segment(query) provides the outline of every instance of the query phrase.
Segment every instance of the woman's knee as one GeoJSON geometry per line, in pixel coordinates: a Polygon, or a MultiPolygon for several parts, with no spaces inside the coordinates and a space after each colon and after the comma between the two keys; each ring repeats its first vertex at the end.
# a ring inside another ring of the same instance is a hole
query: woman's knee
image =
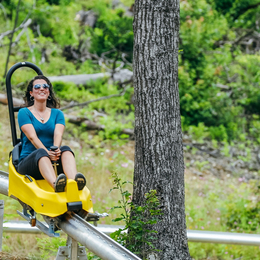
{"type": "Polygon", "coordinates": [[[60,150],[71,150],[71,148],[69,147],[70,146],[64,145],[60,147],[60,150]]]}
{"type": "Polygon", "coordinates": [[[37,164],[38,164],[38,163],[40,159],[45,157],[49,158],[49,154],[48,153],[45,149],[41,148],[39,148],[38,150],[37,148],[36,156],[35,156],[37,164]]]}
{"type": "Polygon", "coordinates": [[[65,146],[62,146],[60,147],[61,153],[67,152],[71,152],[69,153],[73,154],[74,157],[74,153],[69,146],[63,145],[65,146]]]}

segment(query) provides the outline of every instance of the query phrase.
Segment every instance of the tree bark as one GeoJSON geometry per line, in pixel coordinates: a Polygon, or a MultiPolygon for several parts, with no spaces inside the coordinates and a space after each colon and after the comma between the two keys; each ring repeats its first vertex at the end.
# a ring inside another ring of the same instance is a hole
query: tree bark
{"type": "Polygon", "coordinates": [[[179,0],[163,0],[159,1],[143,0],[135,0],[135,11],[133,27],[134,31],[134,77],[135,99],[135,157],[133,203],[137,205],[144,205],[145,193],[156,189],[163,214],[157,224],[153,225],[152,229],[157,231],[157,239],[152,243],[161,251],[154,253],[146,252],[142,257],[147,259],[176,260],[191,259],[188,247],[186,230],[185,213],[184,165],[178,84],[178,67],[179,23],[179,0]]]}

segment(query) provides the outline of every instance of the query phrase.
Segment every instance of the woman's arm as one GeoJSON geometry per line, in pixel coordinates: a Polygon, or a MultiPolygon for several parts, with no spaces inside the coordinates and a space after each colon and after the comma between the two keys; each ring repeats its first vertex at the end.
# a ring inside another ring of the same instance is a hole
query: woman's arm
{"type": "MultiPolygon", "coordinates": [[[[59,147],[60,147],[62,142],[62,138],[65,127],[63,124],[57,124],[55,125],[54,136],[53,145],[59,147]]],[[[60,149],[57,149],[55,152],[56,156],[60,157],[61,153],[60,149]]]]}
{"type": "Polygon", "coordinates": [[[65,126],[61,124],[57,124],[55,125],[54,136],[54,140],[53,145],[56,146],[60,147],[62,142],[62,138],[65,126]]]}
{"type": "Polygon", "coordinates": [[[54,152],[48,150],[43,144],[38,137],[34,128],[32,124],[26,124],[22,126],[21,129],[25,135],[26,135],[30,142],[34,145],[36,149],[42,148],[47,151],[47,152],[49,156],[52,161],[57,161],[59,159],[60,153],[59,155],[54,152]]]}
{"type": "Polygon", "coordinates": [[[34,128],[32,124],[26,124],[21,127],[22,132],[26,135],[30,142],[34,145],[36,149],[42,148],[46,150],[48,152],[47,148],[45,147],[38,137],[34,128]]]}

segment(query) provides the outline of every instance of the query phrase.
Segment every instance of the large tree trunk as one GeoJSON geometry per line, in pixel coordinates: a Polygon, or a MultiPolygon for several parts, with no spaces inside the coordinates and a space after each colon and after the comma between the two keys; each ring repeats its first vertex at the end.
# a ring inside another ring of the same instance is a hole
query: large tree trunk
{"type": "Polygon", "coordinates": [[[161,251],[154,253],[147,253],[141,256],[148,259],[175,260],[191,259],[189,254],[186,230],[185,214],[184,167],[181,124],[180,116],[178,82],[178,54],[179,32],[179,0],[135,0],[134,29],[134,76],[135,98],[135,157],[134,180],[133,203],[137,205],[144,205],[145,201],[144,195],[151,190],[156,190],[157,192],[163,214],[158,223],[151,228],[158,231],[157,238],[153,245],[161,251]]]}

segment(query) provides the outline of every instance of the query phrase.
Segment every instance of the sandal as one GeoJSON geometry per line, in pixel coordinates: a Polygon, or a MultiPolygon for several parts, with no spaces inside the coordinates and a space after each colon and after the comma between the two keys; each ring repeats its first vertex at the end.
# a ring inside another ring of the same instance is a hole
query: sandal
{"type": "Polygon", "coordinates": [[[57,178],[54,184],[54,185],[55,192],[64,192],[65,190],[67,179],[66,175],[64,174],[60,174],[57,178]]]}
{"type": "Polygon", "coordinates": [[[82,190],[85,186],[86,184],[86,180],[85,176],[81,173],[77,173],[75,177],[75,181],[76,181],[78,186],[78,190],[82,190]]]}

